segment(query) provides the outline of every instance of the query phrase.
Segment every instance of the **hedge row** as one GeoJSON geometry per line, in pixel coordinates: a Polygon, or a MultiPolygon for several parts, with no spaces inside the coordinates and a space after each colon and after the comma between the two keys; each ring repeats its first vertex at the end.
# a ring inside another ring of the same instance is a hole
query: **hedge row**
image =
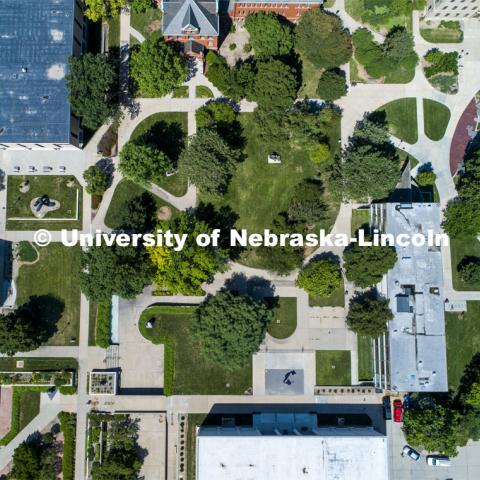
{"type": "Polygon", "coordinates": [[[95,342],[97,346],[105,349],[109,347],[111,343],[111,302],[107,303],[99,303],[97,310],[96,323],[95,342]]]}
{"type": "Polygon", "coordinates": [[[76,413],[61,412],[58,416],[60,422],[61,430],[64,435],[63,451],[62,466],[63,480],[74,480],[75,472],[75,453],[76,431],[76,413]]]}

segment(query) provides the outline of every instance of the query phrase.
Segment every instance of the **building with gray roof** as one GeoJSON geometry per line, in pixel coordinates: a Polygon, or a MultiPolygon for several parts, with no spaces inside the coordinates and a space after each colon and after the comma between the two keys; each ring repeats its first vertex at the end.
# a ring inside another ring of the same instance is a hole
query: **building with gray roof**
{"type": "Polygon", "coordinates": [[[80,3],[76,0],[0,0],[0,148],[25,148],[29,149],[42,148],[74,148],[81,145],[79,121],[71,114],[65,78],[68,70],[68,57],[82,53],[84,41],[83,15],[80,3]]]}
{"type": "MultiPolygon", "coordinates": [[[[376,386],[397,391],[424,392],[439,392],[448,391],[444,309],[442,257],[440,247],[424,245],[415,246],[411,245],[396,248],[398,259],[393,269],[388,272],[383,292],[388,297],[393,317],[388,326],[388,335],[383,344],[381,338],[376,349],[377,365],[375,379],[376,386]]],[[[401,234],[426,236],[430,230],[434,234],[440,234],[440,217],[441,209],[439,203],[387,203],[378,207],[383,210],[376,216],[382,218],[383,224],[381,230],[396,237],[401,234]]]]}

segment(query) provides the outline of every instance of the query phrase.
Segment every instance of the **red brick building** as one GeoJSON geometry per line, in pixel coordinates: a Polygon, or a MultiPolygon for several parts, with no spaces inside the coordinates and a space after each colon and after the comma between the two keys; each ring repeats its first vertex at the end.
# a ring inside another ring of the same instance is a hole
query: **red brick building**
{"type": "Polygon", "coordinates": [[[324,0],[290,0],[276,1],[264,0],[260,1],[226,0],[163,0],[160,2],[163,15],[163,33],[166,40],[180,43],[187,55],[202,56],[205,49],[217,50],[219,46],[220,26],[220,16],[229,16],[233,22],[243,22],[247,15],[258,12],[272,12],[281,15],[294,23],[308,9],[318,7],[322,4],[324,0]]]}

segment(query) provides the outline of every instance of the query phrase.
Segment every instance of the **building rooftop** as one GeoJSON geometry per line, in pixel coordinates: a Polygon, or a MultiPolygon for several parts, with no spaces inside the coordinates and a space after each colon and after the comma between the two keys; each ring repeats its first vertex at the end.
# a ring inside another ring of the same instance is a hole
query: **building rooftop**
{"type": "Polygon", "coordinates": [[[230,433],[222,433],[225,429],[216,429],[200,428],[197,437],[197,480],[233,480],[237,479],[260,480],[307,480],[388,480],[387,438],[370,428],[319,428],[316,435],[262,435],[256,428],[244,429],[230,429],[230,433]]]}
{"type": "MultiPolygon", "coordinates": [[[[389,349],[390,381],[391,389],[399,391],[448,391],[445,333],[442,260],[440,248],[425,246],[396,247],[398,258],[397,263],[387,276],[388,297],[394,317],[389,323],[389,349]]],[[[410,234],[421,233],[426,235],[428,230],[440,234],[440,205],[435,203],[403,204],[388,203],[386,207],[386,217],[385,232],[395,235],[405,233],[410,234]]]]}
{"type": "Polygon", "coordinates": [[[0,0],[0,143],[70,143],[70,109],[65,81],[67,70],[68,58],[72,53],[75,0],[0,0]]]}
{"type": "Polygon", "coordinates": [[[163,34],[169,36],[188,35],[215,36],[219,36],[219,18],[217,12],[217,4],[215,1],[193,0],[163,0],[163,34]]]}

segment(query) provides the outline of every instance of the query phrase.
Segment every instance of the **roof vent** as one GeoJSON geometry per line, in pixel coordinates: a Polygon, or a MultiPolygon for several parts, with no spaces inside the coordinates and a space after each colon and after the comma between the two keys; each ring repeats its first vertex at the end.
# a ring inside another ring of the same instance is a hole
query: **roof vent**
{"type": "Polygon", "coordinates": [[[21,73],[27,73],[28,70],[27,67],[22,67],[21,71],[23,72],[21,73]]]}

